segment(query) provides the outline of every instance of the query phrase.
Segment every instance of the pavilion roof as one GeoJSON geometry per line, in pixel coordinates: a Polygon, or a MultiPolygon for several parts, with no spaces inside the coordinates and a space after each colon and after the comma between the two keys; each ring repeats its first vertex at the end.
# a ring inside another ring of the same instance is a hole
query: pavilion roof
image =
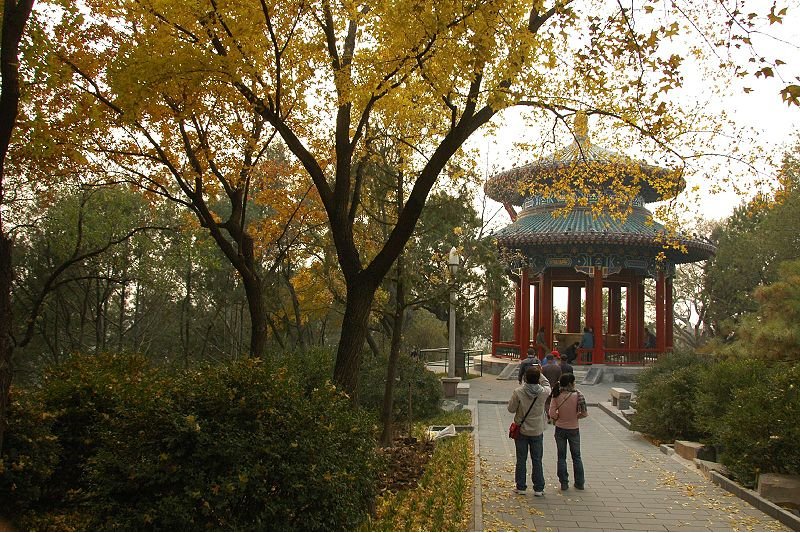
{"type": "Polygon", "coordinates": [[[613,191],[620,180],[627,186],[637,186],[640,190],[639,195],[644,203],[648,203],[671,198],[685,188],[685,181],[681,178],[672,184],[662,178],[669,177],[670,170],[632,159],[624,155],[604,148],[591,142],[588,135],[588,126],[585,114],[577,113],[575,119],[575,142],[537,161],[503,171],[491,177],[484,188],[489,197],[507,205],[523,205],[525,198],[530,195],[525,188],[531,184],[550,186],[567,176],[570,182],[579,183],[586,181],[586,186],[593,188],[592,192],[603,194],[613,191]],[[669,190],[657,189],[652,184],[659,179],[667,186],[669,190]]]}
{"type": "Polygon", "coordinates": [[[657,251],[663,250],[675,263],[692,262],[707,259],[714,255],[715,247],[708,243],[684,235],[670,236],[664,226],[652,220],[652,215],[646,208],[634,207],[631,214],[625,218],[613,217],[606,214],[594,214],[590,208],[576,207],[564,215],[554,215],[555,206],[525,210],[516,221],[495,233],[499,245],[508,248],[561,245],[618,245],[650,247],[657,251]],[[669,246],[669,244],[677,244],[685,247],[685,251],[669,246]]]}

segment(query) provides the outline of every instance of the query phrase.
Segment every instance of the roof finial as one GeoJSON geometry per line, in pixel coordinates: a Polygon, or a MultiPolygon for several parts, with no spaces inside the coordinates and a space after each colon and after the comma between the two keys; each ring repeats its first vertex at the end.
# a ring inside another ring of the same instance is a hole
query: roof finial
{"type": "Polygon", "coordinates": [[[574,118],[574,133],[580,143],[588,139],[588,117],[585,111],[577,111],[574,118]]]}

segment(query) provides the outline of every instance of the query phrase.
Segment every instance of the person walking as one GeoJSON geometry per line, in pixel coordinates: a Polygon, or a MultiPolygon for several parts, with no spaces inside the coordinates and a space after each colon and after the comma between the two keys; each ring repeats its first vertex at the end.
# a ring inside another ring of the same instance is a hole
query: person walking
{"type": "MultiPolygon", "coordinates": [[[[547,378],[551,388],[555,387],[558,383],[558,381],[562,373],[560,364],[557,360],[560,356],[558,351],[554,350],[552,353],[547,355],[541,367],[541,373],[547,378]]],[[[548,413],[551,398],[549,396],[545,403],[545,413],[548,413]]],[[[552,423],[548,415],[547,420],[548,424],[552,423]]]]}
{"type": "Polygon", "coordinates": [[[581,456],[580,445],[579,419],[585,418],[588,414],[585,398],[581,392],[575,388],[575,375],[568,373],[562,375],[558,384],[553,388],[548,414],[554,420],[555,428],[554,436],[557,449],[557,473],[562,491],[569,489],[569,478],[566,459],[568,445],[572,460],[574,481],[574,488],[578,490],[584,490],[585,482],[584,469],[581,456]]]}
{"type": "Polygon", "coordinates": [[[518,371],[518,381],[521,386],[522,384],[526,369],[531,366],[535,366],[538,368],[539,364],[539,360],[537,357],[533,348],[528,348],[527,358],[520,363],[518,371]]]}
{"type": "MultiPolygon", "coordinates": [[[[569,359],[565,358],[562,353],[561,364],[560,362],[561,371],[562,375],[568,373],[574,373],[574,368],[570,363],[569,359]]],[[[573,346],[577,347],[578,343],[576,342],[573,346]]]]}
{"type": "Polygon", "coordinates": [[[521,425],[519,435],[515,440],[516,456],[515,479],[515,486],[514,493],[519,494],[526,494],[527,486],[527,459],[529,454],[532,462],[532,480],[534,496],[540,497],[544,495],[545,482],[542,461],[543,453],[544,405],[551,392],[548,379],[541,374],[538,365],[527,368],[524,375],[525,384],[517,388],[513,391],[507,407],[508,411],[514,414],[514,421],[521,425]]]}

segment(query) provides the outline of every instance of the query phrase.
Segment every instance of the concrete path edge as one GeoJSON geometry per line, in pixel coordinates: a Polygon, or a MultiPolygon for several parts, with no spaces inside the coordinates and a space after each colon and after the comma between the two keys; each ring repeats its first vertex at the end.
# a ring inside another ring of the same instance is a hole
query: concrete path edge
{"type": "Polygon", "coordinates": [[[472,422],[474,429],[472,433],[473,439],[474,468],[473,487],[473,510],[472,531],[483,531],[482,504],[482,494],[481,473],[479,440],[478,423],[479,425],[477,403],[472,404],[472,422]]]}
{"type": "Polygon", "coordinates": [[[770,501],[763,498],[756,492],[748,489],[731,480],[715,471],[708,471],[709,478],[712,482],[736,496],[795,531],[800,531],[800,518],[770,501]]]}

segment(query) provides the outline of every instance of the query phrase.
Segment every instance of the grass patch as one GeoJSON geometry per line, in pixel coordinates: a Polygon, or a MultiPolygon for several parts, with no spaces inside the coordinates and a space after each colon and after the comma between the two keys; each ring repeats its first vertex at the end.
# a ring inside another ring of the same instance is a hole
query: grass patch
{"type": "Polygon", "coordinates": [[[453,438],[442,439],[437,442],[435,451],[418,486],[414,489],[386,495],[380,498],[377,503],[375,516],[370,518],[363,526],[363,531],[466,531],[470,529],[472,514],[474,466],[473,449],[473,440],[470,434],[463,433],[453,438]]]}
{"type": "Polygon", "coordinates": [[[472,421],[472,414],[470,410],[466,409],[462,409],[458,411],[448,412],[443,412],[435,416],[419,421],[414,424],[414,436],[421,438],[427,428],[432,425],[447,425],[451,424],[458,425],[471,425],[472,421]]]}

